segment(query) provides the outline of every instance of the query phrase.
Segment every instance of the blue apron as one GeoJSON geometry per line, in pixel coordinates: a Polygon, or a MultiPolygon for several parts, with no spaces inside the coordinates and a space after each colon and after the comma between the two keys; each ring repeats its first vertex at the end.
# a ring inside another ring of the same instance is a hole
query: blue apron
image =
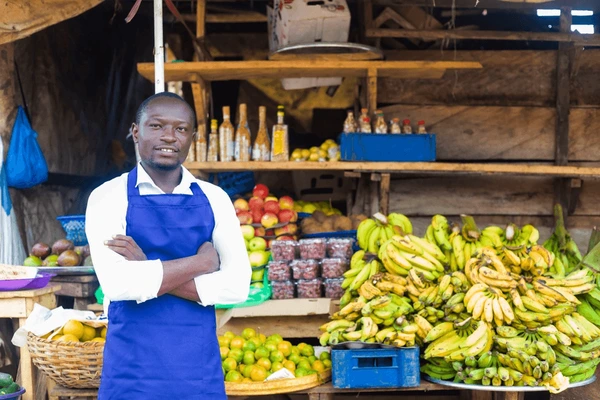
{"type": "MultiPolygon", "coordinates": [[[[98,400],[144,400],[165,399],[192,400],[208,399],[213,400],[226,399],[219,347],[216,332],[215,310],[213,306],[205,307],[195,302],[166,294],[139,304],[135,301],[114,301],[109,304],[109,326],[104,353],[104,362],[98,400]]],[[[134,239],[149,259],[171,260],[195,255],[202,244],[211,240],[214,223],[214,216],[208,199],[197,184],[190,185],[194,196],[169,194],[140,196],[137,181],[137,167],[128,174],[127,191],[128,195],[127,224],[126,234],[134,239]]]]}

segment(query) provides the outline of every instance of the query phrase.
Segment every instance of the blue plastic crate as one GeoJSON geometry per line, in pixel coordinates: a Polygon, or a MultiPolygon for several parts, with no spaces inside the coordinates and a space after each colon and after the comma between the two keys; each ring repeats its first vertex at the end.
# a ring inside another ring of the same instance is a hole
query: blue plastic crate
{"type": "Polygon", "coordinates": [[[88,243],[85,231],[85,215],[70,215],[66,216],[61,216],[56,218],[61,224],[63,228],[66,233],[66,239],[71,241],[77,246],[83,246],[88,244],[88,243]]]}
{"type": "Polygon", "coordinates": [[[332,383],[334,388],[353,389],[385,388],[392,387],[416,387],[420,385],[419,347],[409,347],[408,348],[384,349],[332,350],[332,383]]]}
{"type": "Polygon", "coordinates": [[[346,161],[399,162],[426,162],[435,161],[436,157],[436,134],[374,134],[352,133],[342,133],[339,138],[340,144],[341,160],[346,161]]]}
{"type": "Polygon", "coordinates": [[[254,174],[253,172],[226,172],[224,173],[210,174],[209,181],[219,186],[231,197],[238,195],[242,195],[246,193],[251,192],[255,185],[254,174]]]}

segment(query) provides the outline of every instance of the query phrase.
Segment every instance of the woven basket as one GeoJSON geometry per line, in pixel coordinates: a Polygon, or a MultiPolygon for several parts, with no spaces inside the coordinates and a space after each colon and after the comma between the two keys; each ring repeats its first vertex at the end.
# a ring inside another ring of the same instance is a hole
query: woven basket
{"type": "Polygon", "coordinates": [[[28,333],[27,341],[28,347],[33,363],[45,374],[57,383],[68,388],[79,389],[99,388],[103,359],[104,342],[62,342],[44,339],[28,333]]]}
{"type": "Polygon", "coordinates": [[[291,379],[286,379],[264,382],[241,383],[225,382],[226,392],[228,396],[244,396],[267,395],[286,393],[309,389],[318,386],[331,380],[331,370],[327,370],[318,374],[313,374],[299,378],[291,379]]]}

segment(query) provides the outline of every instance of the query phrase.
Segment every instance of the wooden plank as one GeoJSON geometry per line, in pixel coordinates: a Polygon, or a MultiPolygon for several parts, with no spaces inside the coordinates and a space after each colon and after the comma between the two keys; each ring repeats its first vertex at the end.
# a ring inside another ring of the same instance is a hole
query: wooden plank
{"type": "Polygon", "coordinates": [[[55,293],[60,296],[75,297],[92,297],[99,286],[99,282],[81,283],[73,283],[65,282],[61,284],[61,290],[55,293]]]}
{"type": "MultiPolygon", "coordinates": [[[[306,390],[296,392],[309,394],[316,393],[337,393],[341,394],[346,393],[352,393],[363,392],[367,393],[384,392],[394,392],[417,391],[421,392],[438,391],[452,391],[452,389],[447,386],[436,384],[421,379],[421,383],[418,387],[392,388],[375,388],[356,390],[358,389],[346,389],[334,388],[331,382],[306,390]]],[[[364,397],[368,398],[370,397],[366,396],[364,397]]]]}
{"type": "MultiPolygon", "coordinates": [[[[556,51],[503,50],[493,51],[463,51],[451,52],[429,51],[385,51],[386,60],[408,60],[415,59],[433,61],[451,60],[480,62],[485,68],[478,70],[458,70],[445,74],[443,78],[437,81],[417,80],[404,80],[389,78],[379,78],[378,83],[378,98],[380,103],[423,105],[433,105],[442,104],[465,105],[543,106],[556,107],[556,51]]],[[[600,63],[600,49],[587,49],[580,55],[578,71],[572,78],[570,94],[571,105],[600,105],[600,80],[596,79],[597,75],[597,67],[600,63]]]]}
{"type": "Polygon", "coordinates": [[[381,174],[380,191],[380,212],[385,215],[389,214],[389,204],[390,184],[391,178],[390,174],[381,174]]]}
{"type": "Polygon", "coordinates": [[[330,320],[328,315],[312,315],[314,316],[272,317],[262,317],[234,318],[230,319],[224,326],[220,327],[217,331],[220,336],[227,331],[232,331],[240,334],[244,328],[251,327],[268,336],[277,333],[281,335],[285,338],[315,338],[319,336],[320,332],[319,327],[330,320]]]}
{"type": "Polygon", "coordinates": [[[205,30],[206,8],[206,0],[198,0],[197,4],[196,13],[196,38],[204,38],[205,34],[205,30]]]}
{"type": "Polygon", "coordinates": [[[485,8],[496,9],[555,9],[564,6],[569,6],[574,9],[593,10],[600,10],[600,4],[595,0],[559,0],[540,2],[542,1],[519,1],[489,0],[481,1],[478,3],[472,0],[375,0],[375,5],[409,5],[433,7],[444,8],[454,8],[481,9],[485,8]]]}
{"type": "MultiPolygon", "coordinates": [[[[198,77],[208,80],[245,80],[258,78],[303,77],[333,77],[337,76],[352,77],[366,77],[370,68],[377,69],[378,76],[432,79],[440,79],[446,69],[470,68],[474,69],[482,68],[481,64],[476,62],[460,62],[446,61],[442,62],[414,61],[396,61],[392,62],[380,61],[348,61],[330,62],[305,60],[299,61],[218,61],[169,63],[165,64],[165,81],[181,81],[196,82],[198,77]]],[[[147,79],[153,79],[154,73],[154,63],[138,63],[138,72],[147,79]]]]}
{"type": "Polygon", "coordinates": [[[414,174],[445,174],[482,176],[501,175],[522,176],[585,178],[590,179],[600,179],[600,167],[559,166],[540,164],[512,163],[481,163],[417,162],[310,162],[303,163],[294,161],[273,163],[269,162],[252,162],[197,162],[185,163],[186,168],[194,172],[201,171],[206,172],[229,171],[281,171],[285,170],[294,171],[320,171],[324,170],[343,171],[348,170],[370,172],[414,174]]]}
{"type": "Polygon", "coordinates": [[[585,46],[600,46],[600,35],[583,35],[576,33],[525,32],[502,31],[442,30],[411,30],[397,29],[374,28],[365,30],[367,38],[410,38],[440,40],[500,40],[523,41],[567,42],[570,42],[585,46]]]}
{"type": "MultiPolygon", "coordinates": [[[[418,106],[399,105],[381,108],[387,119],[397,117],[414,121],[424,119],[429,132],[437,133],[437,160],[554,160],[554,143],[556,112],[555,108],[503,107],[429,106],[418,106]]],[[[590,108],[572,108],[570,116],[570,148],[569,161],[597,160],[597,150],[600,146],[600,136],[596,134],[600,129],[600,109],[590,108]]]]}
{"type": "Polygon", "coordinates": [[[315,299],[296,299],[274,300],[268,300],[258,306],[237,308],[232,309],[233,312],[231,316],[235,318],[255,317],[278,316],[293,316],[324,315],[329,315],[331,303],[331,299],[325,298],[319,298],[315,299]]]}
{"type": "Polygon", "coordinates": [[[4,292],[0,291],[0,299],[15,298],[32,298],[41,296],[49,293],[53,293],[61,289],[60,284],[51,284],[43,288],[39,289],[28,290],[4,292]]]}
{"type": "Polygon", "coordinates": [[[27,314],[26,302],[22,299],[17,298],[13,299],[8,298],[0,300],[0,318],[26,318],[27,314]]]}
{"type": "Polygon", "coordinates": [[[367,100],[369,111],[369,115],[373,115],[377,107],[377,69],[371,68],[368,70],[367,83],[367,100]]]}

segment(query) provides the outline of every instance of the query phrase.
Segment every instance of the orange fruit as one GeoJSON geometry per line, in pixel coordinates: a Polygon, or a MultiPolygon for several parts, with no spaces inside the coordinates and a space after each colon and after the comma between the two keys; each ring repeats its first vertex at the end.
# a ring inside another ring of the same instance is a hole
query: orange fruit
{"type": "Polygon", "coordinates": [[[223,369],[227,372],[231,371],[236,370],[237,366],[237,362],[233,358],[227,357],[222,363],[223,369]]]}
{"type": "Polygon", "coordinates": [[[72,334],[64,334],[59,340],[59,341],[66,342],[79,342],[79,338],[72,334]]]}
{"type": "Polygon", "coordinates": [[[230,345],[228,346],[232,349],[236,348],[241,349],[242,349],[245,343],[245,341],[242,337],[238,336],[236,336],[230,340],[230,345]]]}
{"type": "Polygon", "coordinates": [[[301,358],[298,354],[292,353],[288,358],[288,360],[293,362],[296,366],[301,359],[301,358]]]}
{"type": "Polygon", "coordinates": [[[276,343],[272,341],[267,341],[264,345],[264,346],[269,352],[270,353],[277,350],[277,343],[276,343]]]}
{"type": "Polygon", "coordinates": [[[84,328],[82,323],[78,321],[74,320],[69,320],[63,327],[63,332],[65,335],[69,334],[75,336],[78,340],[81,339],[84,333],[84,328]]]}
{"type": "Polygon", "coordinates": [[[228,382],[240,382],[242,381],[242,377],[240,373],[238,371],[232,370],[226,373],[228,374],[225,377],[225,381],[228,382]]]}
{"type": "Polygon", "coordinates": [[[266,341],[266,336],[264,334],[260,333],[259,332],[258,337],[259,339],[261,344],[264,344],[266,341]]]}
{"type": "Polygon", "coordinates": [[[261,367],[265,369],[266,371],[270,370],[272,365],[271,361],[267,358],[261,358],[256,361],[256,365],[261,367]]]}
{"type": "Polygon", "coordinates": [[[290,360],[287,360],[283,362],[283,367],[287,369],[288,370],[293,373],[296,369],[296,366],[294,362],[290,360]]]}
{"type": "Polygon", "coordinates": [[[313,346],[306,344],[300,349],[301,355],[308,357],[310,356],[314,356],[314,350],[313,346]]]}
{"type": "Polygon", "coordinates": [[[247,342],[249,342],[254,343],[255,347],[255,349],[261,346],[262,344],[262,343],[258,337],[253,337],[247,340],[247,342]]]}
{"type": "Polygon", "coordinates": [[[246,377],[244,377],[241,382],[244,383],[253,383],[253,382],[250,378],[246,377]]]}
{"type": "Polygon", "coordinates": [[[230,341],[231,339],[224,336],[218,336],[218,342],[220,347],[225,347],[229,348],[230,341]]]}
{"type": "Polygon", "coordinates": [[[245,351],[250,351],[254,352],[255,351],[257,347],[255,343],[252,341],[246,341],[244,344],[242,349],[245,351]]]}
{"type": "Polygon", "coordinates": [[[251,328],[245,328],[242,332],[241,336],[246,340],[250,340],[249,339],[257,336],[257,334],[255,330],[251,328]]]}
{"type": "Polygon", "coordinates": [[[100,329],[100,337],[105,338],[106,338],[107,332],[107,327],[104,327],[100,329]]]}
{"type": "Polygon", "coordinates": [[[306,358],[308,359],[308,360],[311,364],[311,366],[313,362],[314,363],[317,359],[317,357],[313,355],[306,358]]]}
{"type": "Polygon", "coordinates": [[[303,348],[307,345],[307,344],[303,342],[300,343],[296,346],[300,352],[302,349],[303,348]]]}
{"type": "Polygon", "coordinates": [[[253,368],[254,368],[254,365],[246,365],[244,369],[243,373],[242,373],[245,378],[249,378],[253,368]]]}
{"type": "Polygon", "coordinates": [[[323,360],[323,363],[326,369],[330,369],[332,368],[332,364],[331,360],[327,359],[328,360],[323,360]]]}
{"type": "Polygon", "coordinates": [[[250,351],[245,351],[243,357],[243,363],[247,365],[251,365],[255,363],[256,361],[254,352],[250,351]]]}
{"type": "Polygon", "coordinates": [[[80,339],[82,342],[89,341],[96,337],[96,329],[88,325],[83,324],[83,333],[80,339]]]}
{"type": "Polygon", "coordinates": [[[106,339],[102,337],[96,337],[92,339],[88,342],[98,342],[105,343],[106,341],[106,339]]]}
{"type": "Polygon", "coordinates": [[[221,360],[225,360],[227,358],[230,351],[231,350],[227,347],[220,347],[220,352],[221,360]]]}
{"type": "Polygon", "coordinates": [[[300,349],[296,346],[292,346],[291,351],[292,354],[298,354],[299,356],[300,352],[300,349]]]}
{"type": "Polygon", "coordinates": [[[236,336],[235,335],[233,332],[229,331],[228,331],[224,333],[223,336],[231,340],[232,339],[236,336]]]}
{"type": "Polygon", "coordinates": [[[250,374],[250,379],[255,382],[261,382],[265,380],[268,375],[267,371],[268,370],[261,366],[254,366],[250,374]]]}
{"type": "Polygon", "coordinates": [[[270,356],[269,358],[272,363],[278,362],[282,362],[285,358],[282,352],[278,350],[277,350],[270,352],[270,356]]]}
{"type": "Polygon", "coordinates": [[[229,351],[228,356],[229,358],[233,358],[235,361],[239,363],[242,362],[244,352],[240,349],[234,348],[229,351]]]}
{"type": "Polygon", "coordinates": [[[297,365],[297,369],[311,370],[311,365],[309,361],[306,359],[301,359],[297,365]]]}
{"type": "Polygon", "coordinates": [[[273,362],[271,368],[271,372],[275,372],[283,368],[283,364],[280,362],[273,362]]]}
{"type": "Polygon", "coordinates": [[[279,343],[278,343],[277,347],[279,351],[281,351],[285,357],[287,357],[291,354],[292,344],[288,341],[283,341],[279,343]]]}
{"type": "Polygon", "coordinates": [[[51,340],[58,340],[64,335],[58,334],[54,336],[53,336],[51,340]]]}
{"type": "Polygon", "coordinates": [[[309,375],[309,371],[307,369],[301,368],[299,368],[295,370],[295,375],[297,378],[302,377],[309,375]]]}
{"type": "Polygon", "coordinates": [[[279,343],[284,340],[283,339],[281,335],[277,334],[273,334],[267,338],[267,341],[274,341],[275,343],[279,343]]]}
{"type": "Polygon", "coordinates": [[[270,351],[266,349],[267,348],[260,346],[262,347],[257,348],[255,352],[255,358],[257,359],[264,358],[268,358],[270,355],[270,351]]]}
{"type": "Polygon", "coordinates": [[[324,351],[319,355],[319,358],[321,361],[330,360],[331,358],[330,352],[324,351]]]}
{"type": "Polygon", "coordinates": [[[323,372],[326,369],[324,364],[322,361],[318,360],[315,360],[312,365],[312,369],[318,372],[319,373],[323,372]]]}

